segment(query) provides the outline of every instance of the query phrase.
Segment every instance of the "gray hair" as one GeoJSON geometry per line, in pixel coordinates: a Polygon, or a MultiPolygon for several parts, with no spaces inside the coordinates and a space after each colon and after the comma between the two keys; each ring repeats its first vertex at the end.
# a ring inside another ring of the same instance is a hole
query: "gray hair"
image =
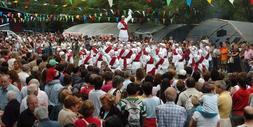
{"type": "Polygon", "coordinates": [[[220,80],[215,82],[216,86],[224,90],[228,89],[227,88],[226,82],[224,80],[220,80]]]}
{"type": "Polygon", "coordinates": [[[28,84],[28,85],[32,84],[36,84],[39,88],[40,86],[40,82],[36,79],[31,79],[28,84]]]}
{"type": "Polygon", "coordinates": [[[38,94],[38,88],[37,84],[33,83],[31,84],[27,87],[27,94],[29,95],[34,94],[35,95],[37,91],[38,94]]]}
{"type": "Polygon", "coordinates": [[[35,116],[40,120],[48,118],[48,111],[47,107],[43,106],[38,106],[40,107],[35,108],[34,113],[35,116]]]}
{"type": "Polygon", "coordinates": [[[15,94],[18,94],[14,91],[11,90],[7,92],[7,97],[8,101],[10,101],[16,99],[17,99],[17,95],[15,94]]]}

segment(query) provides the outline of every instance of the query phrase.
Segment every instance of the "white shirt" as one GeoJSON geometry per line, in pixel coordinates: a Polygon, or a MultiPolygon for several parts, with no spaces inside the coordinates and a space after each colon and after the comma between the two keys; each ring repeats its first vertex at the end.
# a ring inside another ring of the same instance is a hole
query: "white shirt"
{"type": "Polygon", "coordinates": [[[30,76],[29,75],[27,72],[22,71],[18,73],[19,78],[21,82],[22,87],[23,86],[27,85],[26,82],[26,78],[30,76]]]}
{"type": "Polygon", "coordinates": [[[94,103],[95,110],[93,114],[93,116],[99,116],[100,109],[102,106],[100,99],[101,96],[107,93],[103,92],[105,91],[99,90],[93,90],[89,93],[88,97],[91,102],[92,100],[93,105],[94,103]]]}
{"type": "Polygon", "coordinates": [[[197,122],[197,127],[217,127],[218,121],[219,123],[220,118],[219,114],[212,118],[206,118],[201,115],[202,114],[197,111],[196,110],[193,114],[192,118],[197,122]]]}
{"type": "MultiPolygon", "coordinates": [[[[39,106],[43,106],[48,107],[48,98],[47,94],[43,91],[39,90],[37,97],[38,99],[38,104],[39,106]]],[[[27,103],[27,96],[25,96],[22,100],[20,106],[20,113],[21,113],[26,109],[28,108],[27,103]]]]}

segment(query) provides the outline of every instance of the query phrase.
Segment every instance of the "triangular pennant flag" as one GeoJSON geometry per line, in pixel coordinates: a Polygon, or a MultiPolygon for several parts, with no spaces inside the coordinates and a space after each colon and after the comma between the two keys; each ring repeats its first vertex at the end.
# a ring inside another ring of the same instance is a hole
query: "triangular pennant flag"
{"type": "Polygon", "coordinates": [[[73,4],[73,0],[68,0],[70,4],[73,4]]]}
{"type": "Polygon", "coordinates": [[[212,0],[207,0],[210,5],[212,2],[212,0]]]}
{"type": "Polygon", "coordinates": [[[192,2],[192,0],[186,0],[186,4],[190,7],[192,2]]]}
{"type": "Polygon", "coordinates": [[[171,0],[166,0],[167,4],[167,6],[169,6],[171,2],[171,0]]]}
{"type": "Polygon", "coordinates": [[[229,0],[230,3],[233,4],[234,0],[229,0]]]}
{"type": "Polygon", "coordinates": [[[111,7],[113,6],[113,0],[108,0],[110,8],[111,7]]]}

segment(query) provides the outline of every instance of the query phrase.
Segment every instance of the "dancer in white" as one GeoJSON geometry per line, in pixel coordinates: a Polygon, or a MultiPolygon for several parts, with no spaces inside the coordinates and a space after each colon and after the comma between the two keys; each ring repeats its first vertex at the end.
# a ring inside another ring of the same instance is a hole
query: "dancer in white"
{"type": "Polygon", "coordinates": [[[129,22],[132,18],[132,12],[133,14],[132,10],[129,9],[128,16],[126,19],[125,16],[123,16],[121,17],[121,21],[119,22],[117,26],[120,31],[119,32],[119,41],[123,42],[127,42],[129,37],[128,34],[128,20],[129,22]]]}

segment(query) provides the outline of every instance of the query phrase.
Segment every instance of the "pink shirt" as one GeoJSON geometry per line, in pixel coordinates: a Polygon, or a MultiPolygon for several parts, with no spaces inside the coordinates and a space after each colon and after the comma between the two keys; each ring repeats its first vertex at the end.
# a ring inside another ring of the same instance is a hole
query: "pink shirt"
{"type": "Polygon", "coordinates": [[[253,57],[253,50],[251,49],[247,49],[249,50],[245,50],[244,55],[244,59],[249,60],[251,60],[253,57]]]}

